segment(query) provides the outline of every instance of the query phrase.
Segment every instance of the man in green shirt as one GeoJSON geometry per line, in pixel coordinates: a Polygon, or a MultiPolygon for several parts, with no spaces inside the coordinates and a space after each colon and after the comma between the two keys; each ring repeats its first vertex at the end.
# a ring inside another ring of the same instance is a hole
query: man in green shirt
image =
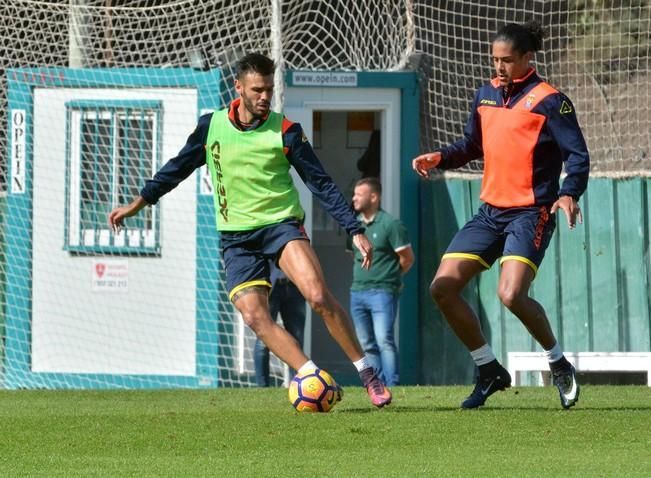
{"type": "Polygon", "coordinates": [[[358,250],[354,251],[353,281],[350,295],[351,314],[358,338],[367,356],[387,385],[395,385],[399,383],[398,355],[394,335],[394,328],[398,305],[398,300],[402,287],[402,275],[408,271],[414,262],[414,256],[404,224],[381,209],[381,182],[376,178],[369,177],[358,180],[354,190],[353,207],[359,214],[358,218],[365,226],[367,236],[373,246],[373,265],[369,268],[363,268],[363,256],[358,250]]]}

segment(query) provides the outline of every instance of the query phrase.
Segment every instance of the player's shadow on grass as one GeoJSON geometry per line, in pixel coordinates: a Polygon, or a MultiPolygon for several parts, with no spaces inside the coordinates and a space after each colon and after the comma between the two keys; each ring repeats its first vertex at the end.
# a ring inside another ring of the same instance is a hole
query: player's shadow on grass
{"type": "Polygon", "coordinates": [[[368,407],[354,407],[336,410],[337,413],[349,413],[353,414],[376,413],[394,413],[417,412],[447,412],[459,410],[459,407],[455,406],[405,406],[395,405],[391,405],[380,409],[368,407]]]}
{"type": "Polygon", "coordinates": [[[550,404],[549,406],[531,405],[513,403],[515,404],[500,404],[483,406],[476,409],[466,410],[462,409],[458,406],[435,405],[403,406],[394,404],[380,409],[369,407],[354,407],[337,409],[335,413],[350,414],[388,413],[427,412],[425,413],[438,412],[481,413],[501,412],[534,411],[556,413],[571,413],[594,412],[598,411],[617,412],[625,411],[630,412],[638,411],[643,412],[648,412],[651,408],[651,403],[638,406],[623,405],[623,406],[610,405],[606,406],[582,405],[579,404],[568,410],[563,410],[558,404],[550,404]]]}
{"type": "MultiPolygon", "coordinates": [[[[520,404],[516,403],[503,403],[486,405],[475,409],[467,410],[455,408],[463,413],[479,413],[500,412],[508,411],[509,412],[515,412],[519,410],[526,411],[534,411],[558,413],[574,413],[604,411],[628,411],[626,412],[634,411],[647,412],[651,410],[651,403],[638,406],[625,405],[619,406],[612,404],[601,406],[598,405],[584,404],[579,403],[569,409],[565,410],[556,402],[550,402],[547,406],[528,404],[524,403],[520,404]]],[[[436,409],[442,407],[433,407],[436,409]]]]}
{"type": "Polygon", "coordinates": [[[634,411],[647,412],[651,409],[651,405],[637,406],[603,406],[593,406],[577,405],[567,410],[563,410],[559,405],[555,406],[551,405],[547,407],[545,406],[529,406],[525,405],[521,406],[513,405],[515,406],[501,406],[481,407],[475,410],[468,410],[468,412],[495,411],[508,411],[510,412],[519,410],[528,411],[541,411],[557,413],[559,412],[568,413],[580,413],[584,411],[588,412],[603,411],[619,411],[634,411]]]}

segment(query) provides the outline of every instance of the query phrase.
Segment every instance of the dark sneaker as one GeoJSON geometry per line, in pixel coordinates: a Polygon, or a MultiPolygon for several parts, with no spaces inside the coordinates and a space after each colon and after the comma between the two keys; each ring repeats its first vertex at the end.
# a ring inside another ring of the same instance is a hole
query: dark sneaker
{"type": "Polygon", "coordinates": [[[360,377],[364,386],[365,386],[370,399],[374,406],[380,408],[391,403],[392,399],[392,395],[389,389],[384,384],[373,369],[370,367],[360,372],[360,377]]]}
{"type": "Polygon", "coordinates": [[[561,404],[564,409],[568,409],[573,406],[578,402],[580,391],[580,387],[576,379],[574,366],[568,363],[569,366],[563,367],[556,370],[552,370],[553,384],[558,388],[561,404]]]}
{"type": "Polygon", "coordinates": [[[499,363],[495,371],[489,375],[479,377],[473,391],[461,404],[461,408],[466,409],[472,409],[477,408],[483,405],[488,397],[498,391],[504,390],[511,386],[511,376],[499,363]]]}

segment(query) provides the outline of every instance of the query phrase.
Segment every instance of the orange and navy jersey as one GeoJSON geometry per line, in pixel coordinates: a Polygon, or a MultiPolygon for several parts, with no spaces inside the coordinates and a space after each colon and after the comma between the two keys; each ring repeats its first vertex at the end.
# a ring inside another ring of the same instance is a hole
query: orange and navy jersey
{"type": "Polygon", "coordinates": [[[499,208],[545,205],[553,203],[561,195],[568,195],[578,199],[586,189],[589,172],[589,156],[586,144],[578,123],[573,105],[567,97],[544,81],[531,69],[525,77],[516,81],[507,87],[502,87],[496,79],[482,86],[475,95],[469,119],[464,130],[464,138],[449,146],[441,148],[442,160],[438,167],[442,169],[453,169],[484,156],[484,169],[480,197],[484,202],[499,208]],[[559,188],[560,174],[564,165],[566,176],[559,188]]]}

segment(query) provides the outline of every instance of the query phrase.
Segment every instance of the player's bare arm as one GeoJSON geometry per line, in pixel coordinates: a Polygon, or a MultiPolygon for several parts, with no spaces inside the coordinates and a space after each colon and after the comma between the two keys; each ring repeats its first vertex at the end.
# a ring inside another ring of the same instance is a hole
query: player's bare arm
{"type": "Polygon", "coordinates": [[[420,155],[412,160],[412,167],[414,171],[422,177],[427,178],[431,170],[437,167],[441,160],[441,152],[433,152],[420,155]]]}
{"type": "Polygon", "coordinates": [[[138,212],[149,204],[140,196],[139,196],[126,206],[121,206],[114,209],[109,213],[108,222],[112,229],[117,233],[124,224],[124,219],[127,217],[131,217],[138,213],[138,212]]]}
{"type": "Polygon", "coordinates": [[[554,215],[559,208],[563,210],[565,214],[569,228],[573,229],[578,221],[579,225],[583,223],[582,212],[576,200],[571,196],[561,196],[552,206],[550,212],[554,215]]]}

